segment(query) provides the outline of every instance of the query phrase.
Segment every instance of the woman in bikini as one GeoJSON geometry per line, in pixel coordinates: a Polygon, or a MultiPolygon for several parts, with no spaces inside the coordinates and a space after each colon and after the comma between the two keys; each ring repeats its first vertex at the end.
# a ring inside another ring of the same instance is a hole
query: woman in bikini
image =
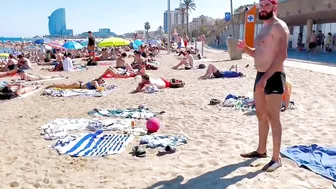
{"type": "Polygon", "coordinates": [[[95,90],[100,88],[105,82],[103,78],[101,77],[100,77],[96,79],[86,83],[84,83],[80,81],[70,84],[56,84],[48,86],[47,89],[50,88],[70,89],[84,89],[95,90]]]}
{"type": "Polygon", "coordinates": [[[7,85],[3,87],[0,91],[0,99],[3,100],[7,100],[12,99],[21,95],[28,93],[37,89],[39,88],[36,86],[24,86],[21,84],[7,84],[7,85]]]}
{"type": "Polygon", "coordinates": [[[131,92],[134,93],[143,92],[147,90],[147,86],[148,87],[154,86],[159,89],[170,88],[171,86],[171,82],[163,78],[150,78],[147,74],[143,74],[142,76],[141,74],[142,81],[138,84],[137,88],[133,91],[131,92]]]}

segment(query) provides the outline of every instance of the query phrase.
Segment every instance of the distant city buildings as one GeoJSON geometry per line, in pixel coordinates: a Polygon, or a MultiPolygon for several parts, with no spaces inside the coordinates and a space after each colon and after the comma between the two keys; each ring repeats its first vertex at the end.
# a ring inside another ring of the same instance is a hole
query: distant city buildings
{"type": "MultiPolygon", "coordinates": [[[[117,36],[117,34],[113,32],[111,32],[111,30],[107,28],[102,28],[97,32],[93,32],[92,30],[92,34],[97,38],[106,38],[113,37],[117,36]]],[[[80,34],[79,33],[79,37],[88,37],[88,33],[87,32],[87,31],[80,34]]]]}
{"type": "Polygon", "coordinates": [[[50,36],[52,37],[71,36],[73,36],[73,30],[71,29],[67,29],[66,24],[66,18],[65,9],[63,8],[61,8],[56,10],[48,17],[49,19],[48,25],[50,36]]]}
{"type": "MultiPolygon", "coordinates": [[[[170,27],[173,28],[177,26],[182,24],[182,22],[186,22],[186,14],[184,15],[184,19],[181,10],[182,9],[177,8],[175,10],[171,10],[170,13],[170,27]]],[[[164,14],[163,29],[166,34],[168,31],[168,13],[169,15],[168,11],[165,11],[164,14]]]]}
{"type": "MultiPolygon", "coordinates": [[[[186,27],[187,22],[187,18],[185,14],[183,19],[183,17],[181,9],[177,8],[175,10],[171,10],[170,12],[171,30],[172,32],[176,30],[178,33],[180,29],[181,30],[183,23],[186,27]]],[[[194,30],[198,30],[202,27],[200,26],[204,26],[208,27],[214,25],[216,21],[212,18],[207,16],[201,15],[201,16],[197,18],[193,18],[191,22],[189,22],[189,31],[191,32],[194,30]]],[[[164,14],[163,29],[166,34],[168,31],[168,11],[165,11],[164,14]]]]}

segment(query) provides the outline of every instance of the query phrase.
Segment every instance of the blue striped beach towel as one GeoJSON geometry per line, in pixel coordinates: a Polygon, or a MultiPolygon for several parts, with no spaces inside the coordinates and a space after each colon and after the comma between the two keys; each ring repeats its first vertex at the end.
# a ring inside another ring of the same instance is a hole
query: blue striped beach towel
{"type": "Polygon", "coordinates": [[[111,135],[103,134],[103,131],[99,130],[98,132],[82,135],[81,137],[69,139],[70,138],[59,140],[57,141],[53,148],[57,150],[59,154],[65,154],[69,155],[73,157],[102,157],[108,155],[117,154],[122,152],[125,148],[127,144],[133,140],[134,136],[132,135],[111,135]]]}

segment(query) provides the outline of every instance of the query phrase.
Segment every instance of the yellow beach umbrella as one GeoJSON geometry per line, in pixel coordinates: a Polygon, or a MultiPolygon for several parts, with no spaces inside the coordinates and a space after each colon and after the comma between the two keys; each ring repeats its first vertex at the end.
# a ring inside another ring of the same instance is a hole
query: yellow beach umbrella
{"type": "Polygon", "coordinates": [[[107,39],[106,39],[102,41],[97,45],[100,47],[109,47],[122,46],[126,46],[130,44],[130,41],[122,38],[112,37],[107,39]]]}
{"type": "Polygon", "coordinates": [[[0,57],[8,58],[9,57],[9,53],[0,53],[0,57]]]}

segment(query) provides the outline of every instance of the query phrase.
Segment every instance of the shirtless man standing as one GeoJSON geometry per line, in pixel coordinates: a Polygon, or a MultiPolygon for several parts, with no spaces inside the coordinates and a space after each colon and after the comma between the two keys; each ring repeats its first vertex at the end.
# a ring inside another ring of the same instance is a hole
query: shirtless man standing
{"type": "Polygon", "coordinates": [[[256,151],[240,155],[245,158],[267,158],[267,152],[266,147],[269,128],[269,123],[272,129],[273,145],[273,151],[272,160],[261,169],[265,171],[273,171],[282,166],[280,155],[282,128],[280,120],[280,114],[282,103],[282,94],[284,93],[286,82],[286,77],[284,71],[284,62],[287,57],[287,49],[289,38],[289,30],[285,22],[276,17],[277,7],[277,0],[260,0],[259,7],[259,19],[264,21],[264,26],[258,35],[255,40],[255,48],[248,47],[243,41],[239,41],[238,48],[244,51],[255,59],[255,67],[257,70],[257,74],[254,87],[254,99],[258,121],[259,139],[259,144],[256,151]]]}
{"type": "Polygon", "coordinates": [[[95,51],[94,53],[95,49],[95,38],[90,30],[89,32],[88,30],[88,43],[87,48],[90,58],[92,58],[94,61],[95,55],[94,57],[95,53],[94,55],[95,51]]]}

